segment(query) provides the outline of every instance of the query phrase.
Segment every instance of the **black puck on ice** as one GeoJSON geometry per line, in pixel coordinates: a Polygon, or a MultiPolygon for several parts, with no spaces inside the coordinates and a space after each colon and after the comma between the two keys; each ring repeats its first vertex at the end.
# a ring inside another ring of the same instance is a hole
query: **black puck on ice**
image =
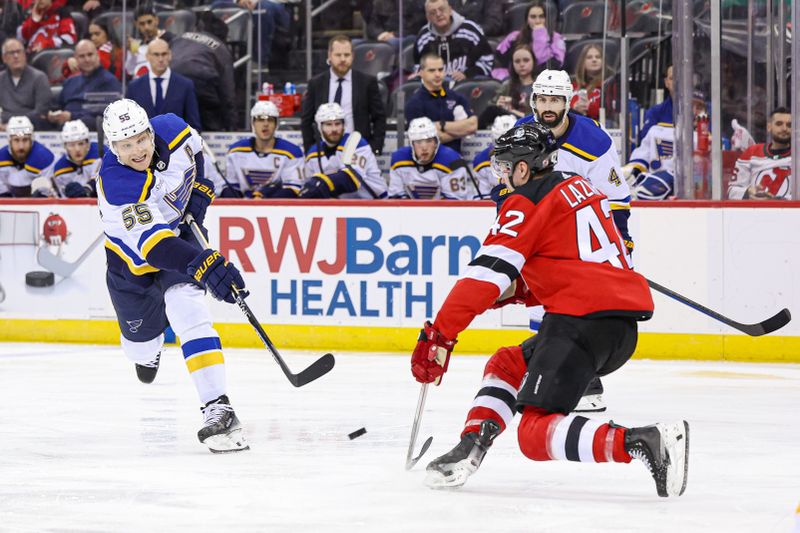
{"type": "Polygon", "coordinates": [[[26,284],[33,287],[46,287],[54,285],[54,273],[47,271],[32,271],[27,273],[26,272],[25,280],[26,284]]]}
{"type": "Polygon", "coordinates": [[[365,428],[361,428],[353,432],[348,435],[349,439],[352,440],[363,435],[367,432],[365,428]]]}

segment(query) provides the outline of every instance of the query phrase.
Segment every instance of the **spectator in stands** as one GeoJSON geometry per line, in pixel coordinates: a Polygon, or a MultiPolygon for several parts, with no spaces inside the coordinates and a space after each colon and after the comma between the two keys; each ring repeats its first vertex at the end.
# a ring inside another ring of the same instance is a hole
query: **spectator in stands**
{"type": "Polygon", "coordinates": [[[534,78],[544,69],[560,70],[563,63],[566,51],[566,44],[560,33],[551,30],[547,26],[547,15],[545,5],[541,0],[529,5],[526,20],[521,29],[513,31],[506,36],[498,45],[496,49],[499,60],[496,64],[492,74],[497,79],[504,80],[513,66],[513,52],[521,45],[530,48],[535,60],[534,68],[532,74],[534,78]]]}
{"type": "Polygon", "coordinates": [[[332,102],[339,104],[345,113],[345,132],[358,131],[370,145],[374,153],[379,154],[383,149],[386,127],[386,113],[376,77],[351,69],[353,60],[351,39],[341,34],[329,40],[327,62],[331,68],[309,80],[302,103],[301,126],[303,137],[303,142],[306,149],[315,143],[314,117],[317,110],[323,103],[332,102]]]}
{"type": "Polygon", "coordinates": [[[193,81],[200,110],[201,123],[203,131],[220,131],[233,129],[236,115],[233,111],[235,91],[232,54],[225,43],[228,29],[224,22],[210,12],[199,12],[197,16],[197,32],[185,32],[170,43],[170,47],[173,53],[172,69],[193,81]]]}
{"type": "Polygon", "coordinates": [[[657,104],[645,111],[643,124],[639,134],[638,140],[640,144],[647,134],[648,130],[654,125],[660,123],[664,123],[673,124],[674,120],[672,96],[671,98],[673,86],[673,68],[671,64],[666,69],[664,80],[664,84],[667,94],[664,100],[659,104],[657,104]]]}
{"type": "MultiPolygon", "coordinates": [[[[95,21],[90,24],[88,28],[89,38],[95,45],[97,49],[101,64],[104,68],[113,74],[121,81],[122,79],[122,51],[119,45],[114,41],[106,23],[103,21],[95,21]]],[[[66,79],[80,73],[75,57],[71,57],[64,64],[62,71],[63,78],[66,79]]]]}
{"type": "Polygon", "coordinates": [[[248,10],[253,13],[253,36],[255,61],[263,67],[267,67],[271,61],[277,34],[287,32],[290,25],[290,14],[286,9],[282,2],[267,0],[237,0],[237,5],[248,10]]]}
{"type": "Polygon", "coordinates": [[[418,33],[414,50],[414,60],[416,65],[420,65],[421,57],[430,51],[444,59],[446,76],[458,82],[468,78],[490,77],[493,64],[493,52],[481,28],[476,22],[466,19],[451,8],[447,0],[425,0],[425,11],[428,22],[418,33]]]}
{"type": "Polygon", "coordinates": [[[193,81],[170,69],[171,55],[170,48],[166,41],[158,38],[149,43],[147,53],[149,65],[149,73],[131,81],[127,88],[126,97],[135,101],[144,109],[150,118],[167,113],[173,113],[181,118],[198,131],[201,130],[200,116],[193,81]]]}
{"type": "Polygon", "coordinates": [[[278,128],[279,110],[274,103],[267,101],[257,101],[250,111],[252,136],[243,138],[230,145],[226,158],[226,178],[215,179],[215,188],[219,197],[246,198],[297,198],[304,182],[303,172],[304,160],[302,148],[286,140],[275,136],[278,128]]]}
{"type": "Polygon", "coordinates": [[[61,133],[61,139],[64,145],[64,153],[53,165],[44,189],[33,190],[33,196],[61,197],[76,198],[97,196],[95,179],[101,163],[97,143],[90,140],[90,132],[84,123],[79,120],[66,122],[61,133]]]}
{"type": "Polygon", "coordinates": [[[458,152],[440,144],[436,128],[432,121],[424,116],[411,121],[406,132],[410,145],[400,148],[392,154],[388,194],[390,198],[419,199],[471,199],[476,195],[477,183],[471,183],[471,176],[467,164],[458,152]]]}
{"type": "Polygon", "coordinates": [[[408,122],[416,118],[426,117],[432,120],[436,125],[437,133],[442,144],[460,153],[461,149],[461,138],[476,132],[478,123],[477,117],[473,114],[468,101],[461,95],[455,92],[448,91],[443,85],[445,74],[444,60],[434,52],[427,52],[420,58],[420,75],[423,85],[407,100],[405,108],[405,117],[408,122]]]}
{"type": "Polygon", "coordinates": [[[0,148],[0,196],[31,197],[31,185],[36,178],[47,175],[55,157],[48,148],[33,139],[34,133],[34,126],[26,116],[15,116],[10,118],[7,127],[9,142],[7,146],[0,148]]]}
{"type": "Polygon", "coordinates": [[[771,138],[771,142],[753,145],[743,152],[736,162],[733,176],[728,189],[728,198],[733,199],[772,200],[792,200],[791,154],[792,118],[790,108],[778,107],[771,113],[767,126],[767,132],[771,138]]]}
{"type": "Polygon", "coordinates": [[[84,39],[78,42],[75,49],[75,54],[81,74],[66,80],[58,99],[59,109],[48,114],[48,121],[60,127],[70,120],[82,120],[93,132],[96,128],[96,118],[102,114],[101,106],[87,106],[87,93],[114,93],[119,94],[121,90],[121,83],[115,77],[101,66],[97,50],[92,41],[84,39]]]}
{"type": "Polygon", "coordinates": [[[517,44],[512,53],[512,71],[510,77],[503,82],[494,99],[493,104],[487,107],[479,118],[479,128],[484,129],[493,123],[496,117],[508,114],[512,114],[519,118],[531,114],[530,98],[534,76],[534,57],[533,52],[527,44],[517,44]]]}
{"type": "Polygon", "coordinates": [[[77,40],[76,30],[74,21],[69,11],[65,6],[65,0],[35,0],[31,7],[30,13],[19,29],[19,34],[27,43],[27,49],[29,53],[35,53],[45,49],[49,49],[73,46],[77,40]]]}
{"type": "Polygon", "coordinates": [[[169,44],[175,36],[170,32],[159,28],[159,20],[153,5],[148,3],[138,6],[134,13],[136,30],[137,29],[142,39],[128,38],[127,46],[130,53],[128,54],[125,65],[125,69],[128,75],[132,77],[138,77],[146,74],[148,61],[146,56],[148,44],[156,38],[161,38],[169,44]]]}
{"type": "Polygon", "coordinates": [[[17,33],[17,29],[21,24],[23,20],[22,13],[22,9],[19,3],[11,0],[4,0],[0,5],[0,43],[4,42],[7,38],[15,37],[17,33]]]}
{"type": "MultiPolygon", "coordinates": [[[[372,5],[366,26],[367,38],[381,42],[386,42],[395,47],[399,44],[398,0],[376,0],[372,5]]],[[[416,35],[420,28],[426,23],[424,5],[424,0],[406,0],[403,5],[403,31],[404,39],[402,44],[403,48],[413,43],[416,39],[416,35]]]]}
{"type": "Polygon", "coordinates": [[[501,35],[504,28],[504,23],[503,2],[495,0],[449,0],[449,5],[466,19],[479,22],[484,34],[488,36],[497,36],[501,35]]]}
{"type": "Polygon", "coordinates": [[[381,199],[386,197],[386,183],[370,146],[363,137],[356,143],[350,161],[344,160],[346,146],[351,136],[357,133],[345,133],[345,114],[339,103],[321,103],[315,114],[314,119],[319,132],[320,142],[311,146],[306,152],[304,170],[306,181],[299,196],[305,198],[381,199]]]}
{"type": "Polygon", "coordinates": [[[37,128],[49,125],[45,118],[51,98],[50,86],[46,75],[28,65],[23,43],[15,38],[8,38],[2,44],[2,59],[7,69],[0,73],[0,107],[3,111],[0,115],[0,131],[5,131],[5,125],[12,116],[26,116],[37,128]]]}
{"type": "Polygon", "coordinates": [[[598,121],[601,101],[601,92],[604,80],[613,74],[610,68],[604,63],[601,46],[595,44],[590,44],[583,47],[577,61],[576,68],[573,78],[574,94],[570,105],[572,111],[589,117],[598,121]]]}

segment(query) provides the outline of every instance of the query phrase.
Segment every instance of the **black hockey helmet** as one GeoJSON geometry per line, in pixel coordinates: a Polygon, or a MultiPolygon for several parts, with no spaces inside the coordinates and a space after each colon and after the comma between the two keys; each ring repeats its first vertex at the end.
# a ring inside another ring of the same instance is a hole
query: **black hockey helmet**
{"type": "Polygon", "coordinates": [[[493,162],[506,167],[509,171],[513,169],[519,161],[525,161],[533,173],[539,173],[552,167],[556,164],[558,147],[555,139],[550,129],[543,125],[535,122],[531,122],[514,127],[498,138],[495,144],[492,158],[493,162]]]}

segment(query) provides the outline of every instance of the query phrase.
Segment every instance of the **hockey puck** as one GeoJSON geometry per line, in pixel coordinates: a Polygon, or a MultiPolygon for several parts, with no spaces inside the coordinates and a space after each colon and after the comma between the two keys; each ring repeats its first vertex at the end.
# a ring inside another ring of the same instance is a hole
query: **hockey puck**
{"type": "Polygon", "coordinates": [[[46,287],[54,285],[54,273],[47,271],[32,271],[27,273],[26,274],[25,281],[28,286],[37,287],[46,287]]]}
{"type": "Polygon", "coordinates": [[[365,428],[361,428],[353,432],[348,435],[349,439],[352,440],[363,435],[367,432],[365,428]]]}

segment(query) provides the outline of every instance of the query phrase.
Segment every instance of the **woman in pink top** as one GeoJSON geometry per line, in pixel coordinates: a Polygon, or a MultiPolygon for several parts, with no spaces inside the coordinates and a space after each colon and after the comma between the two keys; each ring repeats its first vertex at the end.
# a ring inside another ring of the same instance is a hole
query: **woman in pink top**
{"type": "Polygon", "coordinates": [[[493,77],[502,80],[508,77],[511,64],[511,51],[521,44],[530,47],[535,57],[534,77],[544,69],[560,69],[564,60],[566,48],[565,41],[561,35],[547,28],[547,15],[544,4],[539,2],[534,2],[528,7],[526,22],[521,29],[510,33],[501,41],[496,50],[499,67],[493,70],[493,77]]]}

